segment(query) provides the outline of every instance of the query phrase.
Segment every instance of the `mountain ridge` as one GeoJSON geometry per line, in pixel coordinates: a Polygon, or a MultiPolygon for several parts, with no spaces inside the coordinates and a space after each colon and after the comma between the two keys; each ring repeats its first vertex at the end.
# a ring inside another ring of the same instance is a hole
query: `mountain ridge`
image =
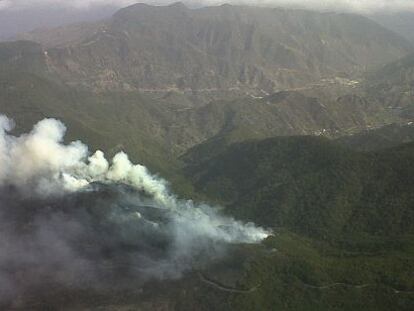
{"type": "Polygon", "coordinates": [[[222,90],[232,88],[238,89],[244,92],[271,93],[277,90],[301,86],[317,81],[326,76],[353,75],[367,68],[405,56],[414,46],[409,42],[365,17],[353,14],[321,13],[303,10],[271,9],[229,5],[191,9],[178,3],[168,6],[154,6],[138,4],[119,10],[109,20],[92,25],[74,39],[73,33],[79,28],[75,26],[68,27],[66,36],[64,27],[52,32],[50,36],[37,37],[38,41],[46,42],[46,47],[55,45],[47,41],[56,36],[58,44],[46,49],[49,57],[49,66],[67,83],[97,90],[113,89],[158,90],[185,90],[192,91],[200,89],[222,90]],[[365,32],[358,32],[359,28],[364,28],[365,32]]]}

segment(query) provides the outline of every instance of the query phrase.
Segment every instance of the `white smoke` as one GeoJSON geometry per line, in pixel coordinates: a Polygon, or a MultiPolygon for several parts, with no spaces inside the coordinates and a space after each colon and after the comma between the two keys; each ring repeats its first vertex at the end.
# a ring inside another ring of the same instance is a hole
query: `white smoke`
{"type": "MultiPolygon", "coordinates": [[[[325,10],[342,11],[364,13],[383,12],[414,11],[414,2],[411,0],[327,0],[323,1],[311,0],[232,0],[225,1],[221,0],[189,0],[183,2],[190,6],[200,6],[219,5],[227,3],[237,5],[246,5],[272,7],[290,7],[311,9],[318,10],[325,10]]],[[[81,9],[89,9],[98,6],[106,6],[123,7],[140,2],[157,5],[166,5],[175,2],[166,0],[148,0],[144,1],[130,0],[0,0],[0,9],[26,9],[35,8],[41,6],[50,6],[81,9]]]]}
{"type": "Polygon", "coordinates": [[[3,164],[0,173],[0,184],[9,184],[21,188],[33,187],[33,191],[40,195],[51,195],[69,191],[77,191],[85,188],[92,182],[122,182],[133,186],[148,193],[161,203],[173,203],[173,197],[169,195],[165,182],[151,175],[143,165],[133,165],[126,154],[122,152],[114,156],[111,167],[101,151],[97,151],[88,158],[88,147],[78,141],[65,145],[63,141],[66,129],[63,123],[54,119],[45,119],[36,124],[30,133],[15,137],[7,134],[13,127],[13,121],[1,115],[0,120],[0,158],[3,164]]]}
{"type": "Polygon", "coordinates": [[[177,233],[184,238],[190,231],[193,236],[205,236],[219,241],[230,242],[257,242],[267,237],[270,233],[251,224],[245,225],[228,217],[219,216],[215,210],[206,205],[194,206],[193,202],[179,200],[170,193],[166,181],[151,174],[145,166],[132,164],[125,153],[121,152],[115,155],[110,164],[106,159],[102,151],[97,151],[89,157],[87,146],[78,141],[67,144],[62,143],[66,129],[63,123],[55,119],[45,119],[37,123],[30,133],[16,137],[9,134],[13,127],[13,121],[4,116],[0,116],[0,186],[14,186],[24,192],[29,192],[33,195],[42,196],[54,196],[72,192],[87,190],[96,182],[109,184],[114,183],[120,183],[128,185],[150,197],[159,206],[175,213],[175,221],[179,224],[177,233]]]}
{"type": "Polygon", "coordinates": [[[221,258],[226,252],[228,243],[256,243],[264,239],[272,233],[250,223],[246,224],[227,216],[220,215],[218,209],[204,204],[195,204],[190,200],[180,200],[170,192],[166,181],[151,174],[144,166],[131,163],[126,154],[121,152],[108,161],[101,150],[89,155],[87,146],[79,141],[64,144],[65,125],[56,119],[45,119],[37,123],[29,133],[16,136],[10,134],[15,122],[0,114],[0,306],[11,303],[19,297],[24,301],[28,292],[35,294],[46,292],[41,289],[54,283],[67,288],[97,288],[125,285],[128,289],[139,286],[150,279],[178,278],[186,271],[201,268],[213,259],[221,258]]]}

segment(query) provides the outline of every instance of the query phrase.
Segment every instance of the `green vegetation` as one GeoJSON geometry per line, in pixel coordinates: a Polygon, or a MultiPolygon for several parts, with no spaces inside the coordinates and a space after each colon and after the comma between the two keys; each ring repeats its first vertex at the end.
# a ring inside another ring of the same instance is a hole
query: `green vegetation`
{"type": "Polygon", "coordinates": [[[412,273],[414,266],[414,246],[412,236],[398,239],[379,240],[376,249],[372,249],[375,242],[369,244],[371,249],[362,248],[358,250],[351,250],[336,247],[304,238],[288,232],[280,232],[266,242],[268,247],[274,247],[275,251],[255,260],[250,266],[246,276],[241,285],[247,287],[257,284],[261,285],[258,290],[248,295],[234,295],[231,299],[231,305],[234,310],[405,310],[411,310],[414,304],[414,280],[412,273]]]}
{"type": "Polygon", "coordinates": [[[204,192],[228,206],[231,213],[270,227],[283,227],[308,236],[328,239],[346,234],[363,233],[378,235],[395,235],[414,232],[414,195],[411,188],[414,183],[414,145],[407,145],[378,152],[365,153],[352,151],[327,139],[314,137],[281,137],[235,144],[222,152],[198,163],[199,156],[191,157],[191,152],[186,158],[189,163],[185,173],[194,181],[196,189],[204,192]]]}
{"type": "Polygon", "coordinates": [[[187,176],[193,180],[195,188],[228,207],[227,212],[274,229],[275,235],[265,242],[266,251],[257,249],[255,258],[247,264],[238,286],[242,288],[250,288],[260,285],[257,290],[245,295],[229,295],[230,308],[236,310],[411,310],[414,305],[414,243],[414,196],[411,189],[414,184],[414,144],[407,144],[379,151],[360,152],[324,138],[310,137],[281,137],[257,141],[252,141],[234,144],[226,148],[221,144],[196,147],[184,157],[188,162],[186,169],[187,176]]]}

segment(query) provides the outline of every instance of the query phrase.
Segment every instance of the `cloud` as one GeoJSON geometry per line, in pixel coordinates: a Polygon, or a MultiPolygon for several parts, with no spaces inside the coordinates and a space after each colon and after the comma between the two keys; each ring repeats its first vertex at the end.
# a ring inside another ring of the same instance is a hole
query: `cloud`
{"type": "MultiPolygon", "coordinates": [[[[390,11],[414,11],[414,0],[326,0],[322,1],[314,0],[232,0],[225,1],[219,0],[189,0],[183,2],[190,6],[195,5],[220,5],[224,3],[246,5],[264,6],[273,7],[294,7],[310,9],[323,10],[345,11],[350,12],[366,13],[390,11]]],[[[158,5],[166,5],[175,1],[155,0],[140,1],[132,0],[0,0],[0,9],[17,9],[34,8],[40,6],[49,6],[84,9],[107,5],[118,7],[124,7],[139,2],[158,5]]]]}

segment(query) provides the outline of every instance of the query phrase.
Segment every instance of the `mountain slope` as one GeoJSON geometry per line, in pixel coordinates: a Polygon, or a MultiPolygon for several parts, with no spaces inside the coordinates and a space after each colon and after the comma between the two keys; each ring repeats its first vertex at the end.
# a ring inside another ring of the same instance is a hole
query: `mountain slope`
{"type": "MultiPolygon", "coordinates": [[[[158,7],[139,4],[120,10],[108,21],[82,35],[83,41],[72,40],[73,29],[69,27],[67,31],[68,42],[66,46],[47,49],[50,70],[56,72],[68,83],[98,90],[106,89],[177,90],[212,90],[231,89],[270,93],[278,89],[302,86],[323,77],[358,73],[370,67],[394,60],[405,55],[412,49],[412,45],[400,37],[366,18],[360,16],[347,14],[321,13],[298,10],[270,9],[227,5],[197,9],[190,9],[178,3],[164,7],[158,7]]],[[[59,43],[64,42],[65,32],[60,30],[59,43]]],[[[47,46],[53,45],[48,41],[47,46]]]]}
{"type": "MultiPolygon", "coordinates": [[[[360,310],[411,310],[414,304],[414,280],[412,276],[414,250],[413,239],[414,198],[412,189],[414,168],[413,163],[414,145],[411,143],[376,152],[357,152],[321,137],[281,137],[235,144],[228,147],[210,142],[207,146],[200,145],[189,152],[185,158],[185,173],[194,183],[197,190],[227,206],[227,212],[273,228],[275,234],[265,242],[266,250],[261,249],[249,250],[256,255],[244,266],[243,276],[237,282],[238,288],[254,289],[246,295],[218,293],[212,289],[192,294],[201,302],[207,296],[205,304],[218,308],[240,310],[360,310]]],[[[219,275],[209,272],[218,283],[222,279],[219,275]]]]}
{"type": "Polygon", "coordinates": [[[195,151],[189,153],[186,157],[187,164],[186,170],[187,176],[192,179],[197,190],[204,192],[226,204],[232,213],[270,227],[285,227],[302,234],[328,239],[347,234],[399,235],[405,233],[413,233],[414,199],[412,191],[414,163],[413,146],[409,144],[379,152],[363,153],[352,151],[323,138],[309,137],[285,137],[235,144],[211,156],[203,157],[195,151]]]}
{"type": "Polygon", "coordinates": [[[378,129],[364,131],[351,135],[341,137],[336,140],[339,143],[349,147],[354,150],[367,151],[372,151],[385,149],[395,147],[404,143],[409,143],[414,141],[414,128],[413,123],[411,123],[404,125],[393,124],[378,128],[378,129]]]}
{"type": "MultiPolygon", "coordinates": [[[[161,96],[133,91],[129,92],[105,92],[95,93],[80,90],[50,81],[53,75],[42,73],[41,68],[46,65],[41,58],[33,70],[41,73],[35,74],[26,73],[20,63],[24,64],[26,55],[31,59],[31,53],[15,51],[10,55],[18,55],[16,64],[3,69],[0,75],[0,111],[14,118],[27,129],[35,122],[44,117],[53,117],[61,119],[69,125],[70,137],[80,138],[95,148],[102,148],[108,151],[123,145],[134,158],[153,168],[167,170],[167,163],[181,155],[191,148],[205,141],[226,138],[226,144],[247,139],[287,135],[326,135],[335,137],[351,128],[362,130],[371,124],[380,124],[392,120],[391,116],[385,115],[375,106],[356,97],[340,97],[337,101],[323,100],[306,96],[297,91],[281,92],[261,98],[245,97],[233,100],[212,101],[200,107],[196,107],[182,94],[171,92],[161,96]],[[77,136],[70,133],[76,129],[77,136]]],[[[0,55],[6,55],[5,51],[0,46],[0,55]]],[[[17,46],[29,44],[29,42],[18,42],[17,46]]],[[[33,44],[33,48],[36,52],[40,47],[33,44]]]]}
{"type": "Polygon", "coordinates": [[[363,85],[363,89],[366,98],[375,100],[381,105],[388,108],[393,114],[398,116],[405,120],[412,121],[414,120],[414,65],[414,53],[412,53],[405,57],[404,57],[397,61],[389,63],[379,69],[369,73],[363,85]]]}

